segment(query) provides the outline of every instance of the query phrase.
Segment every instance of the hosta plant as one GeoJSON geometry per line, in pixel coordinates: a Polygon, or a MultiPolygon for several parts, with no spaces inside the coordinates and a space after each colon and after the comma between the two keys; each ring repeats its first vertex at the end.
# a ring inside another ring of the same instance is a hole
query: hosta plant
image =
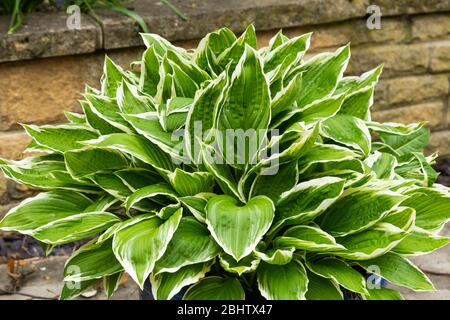
{"type": "Polygon", "coordinates": [[[86,243],[71,256],[66,264],[62,299],[72,298],[103,279],[107,296],[113,295],[124,271],[141,287],[149,280],[155,299],[170,299],[182,290],[186,299],[343,299],[343,291],[353,292],[367,299],[401,299],[400,294],[393,290],[379,287],[368,274],[378,275],[396,285],[418,290],[434,290],[431,281],[408,260],[409,256],[426,254],[447,244],[450,239],[437,235],[450,217],[450,191],[435,182],[437,175],[431,166],[437,155],[423,156],[429,133],[423,123],[405,124],[374,122],[370,116],[374,88],[382,70],[380,66],[359,76],[343,76],[350,57],[350,46],[305,58],[311,33],[290,39],[279,32],[266,47],[257,49],[254,27],[250,26],[239,38],[226,27],[208,34],[194,50],[184,50],[153,34],[142,34],[147,49],[127,72],[106,57],[100,89],[87,88],[81,101],[82,113],[67,113],[68,124],[39,126],[23,125],[33,141],[27,150],[40,154],[20,161],[1,160],[0,167],[8,178],[43,191],[12,209],[0,223],[1,229],[16,231],[39,239],[48,252],[54,246],[84,239],[86,243]]]}

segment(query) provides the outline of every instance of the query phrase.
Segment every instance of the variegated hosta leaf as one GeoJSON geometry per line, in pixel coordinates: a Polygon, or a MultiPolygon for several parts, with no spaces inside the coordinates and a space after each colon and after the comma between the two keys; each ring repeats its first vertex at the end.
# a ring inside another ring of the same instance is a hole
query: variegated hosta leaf
{"type": "Polygon", "coordinates": [[[42,193],[34,197],[26,199],[20,204],[8,212],[0,223],[0,229],[7,231],[14,230],[26,234],[32,234],[37,229],[49,223],[76,215],[84,211],[86,207],[92,204],[92,200],[81,194],[69,191],[50,191],[52,192],[42,193]]]}
{"type": "Polygon", "coordinates": [[[275,249],[263,250],[258,248],[254,251],[254,255],[263,261],[269,264],[284,265],[292,261],[295,249],[294,247],[290,247],[290,248],[279,249],[275,249]]]}
{"type": "Polygon", "coordinates": [[[334,253],[335,255],[354,260],[364,260],[373,258],[381,255],[391,250],[407,236],[413,226],[415,217],[415,213],[413,209],[403,207],[393,211],[386,216],[382,221],[377,223],[372,227],[361,232],[346,236],[338,239],[338,242],[344,246],[346,250],[334,253]]]}
{"type": "Polygon", "coordinates": [[[398,291],[392,289],[384,288],[375,288],[373,289],[368,289],[368,294],[364,295],[365,300],[404,300],[404,299],[398,291]]]}
{"type": "Polygon", "coordinates": [[[431,282],[423,272],[421,271],[408,260],[400,255],[395,253],[386,253],[386,254],[374,259],[362,261],[358,261],[359,265],[373,273],[375,273],[394,284],[406,287],[415,290],[435,290],[431,282]]]}
{"type": "Polygon", "coordinates": [[[284,265],[280,265],[270,264],[262,262],[257,271],[257,281],[259,290],[262,296],[268,300],[304,300],[308,287],[308,279],[305,268],[299,261],[294,260],[289,263],[284,265]]]}
{"type": "Polygon", "coordinates": [[[410,197],[403,202],[402,201],[402,206],[407,206],[416,210],[416,220],[415,224],[416,226],[429,231],[433,231],[440,230],[450,219],[450,194],[446,189],[428,188],[423,187],[419,188],[414,188],[404,193],[410,197]]]}
{"type": "Polygon", "coordinates": [[[128,167],[128,161],[122,154],[114,150],[108,149],[79,149],[66,152],[64,153],[66,166],[71,175],[78,178],[89,176],[98,172],[124,168],[128,167]]]}
{"type": "Polygon", "coordinates": [[[368,86],[351,93],[349,93],[346,95],[344,100],[339,111],[339,114],[344,114],[348,115],[353,116],[360,119],[366,120],[370,119],[369,109],[373,103],[374,86],[368,86]]]}
{"type": "Polygon", "coordinates": [[[118,87],[116,95],[118,105],[121,112],[127,114],[135,114],[147,112],[156,110],[150,98],[142,95],[138,92],[137,88],[126,81],[122,81],[124,82],[118,87]]]}
{"type": "Polygon", "coordinates": [[[359,151],[366,155],[371,151],[371,138],[370,133],[363,120],[347,115],[337,115],[324,121],[321,128],[322,135],[337,142],[359,151]]]}
{"type": "Polygon", "coordinates": [[[350,50],[349,46],[345,46],[332,53],[325,53],[319,54],[291,72],[291,73],[295,74],[303,72],[303,76],[302,95],[297,101],[299,107],[303,107],[314,101],[329,95],[333,92],[347,65],[350,57],[350,50]]]}
{"type": "Polygon", "coordinates": [[[254,158],[263,140],[270,121],[271,114],[270,107],[270,99],[269,90],[265,75],[262,69],[262,63],[258,54],[253,48],[246,46],[245,50],[234,71],[231,76],[230,83],[226,89],[223,105],[219,111],[218,120],[218,128],[226,134],[232,129],[235,134],[235,139],[225,139],[227,143],[223,146],[227,161],[232,166],[245,165],[254,158]],[[229,161],[229,156],[230,150],[237,150],[237,154],[229,161]],[[241,146],[241,149],[235,146],[241,146]]]}
{"type": "Polygon", "coordinates": [[[71,150],[80,148],[83,146],[78,142],[85,140],[95,139],[99,136],[95,131],[87,127],[78,125],[41,126],[39,127],[33,125],[23,125],[28,135],[30,135],[37,144],[56,152],[61,153],[71,150]]]}
{"type": "Polygon", "coordinates": [[[314,219],[327,209],[342,194],[345,180],[333,177],[326,177],[315,179],[300,183],[290,190],[283,193],[277,204],[274,227],[272,227],[271,232],[286,224],[297,224],[314,219]]]}
{"type": "Polygon", "coordinates": [[[377,67],[364,73],[360,76],[351,76],[345,77],[338,83],[335,94],[345,92],[354,92],[359,90],[368,86],[373,86],[377,83],[382,71],[383,67],[382,65],[377,67]]]}
{"type": "Polygon", "coordinates": [[[63,244],[87,238],[107,229],[114,224],[121,221],[116,215],[106,212],[84,212],[60,219],[55,220],[39,227],[33,230],[31,234],[35,239],[48,244],[63,244]]]}
{"type": "Polygon", "coordinates": [[[5,176],[17,182],[36,188],[46,190],[51,190],[58,189],[89,193],[99,193],[100,191],[94,184],[88,181],[83,181],[75,180],[67,171],[63,158],[59,156],[55,157],[50,155],[31,157],[18,161],[4,161],[0,159],[0,170],[2,170],[5,176]]]}
{"type": "Polygon", "coordinates": [[[387,153],[383,153],[376,151],[373,154],[366,158],[365,163],[375,172],[378,179],[395,179],[395,168],[398,164],[397,159],[392,155],[387,153]]]}
{"type": "Polygon", "coordinates": [[[94,140],[83,141],[83,144],[96,148],[117,150],[121,152],[134,157],[150,165],[161,172],[174,171],[175,166],[170,156],[162,151],[159,147],[149,142],[141,136],[129,134],[112,134],[110,135],[106,135],[94,140]]]}
{"type": "Polygon", "coordinates": [[[155,275],[154,273],[150,276],[150,280],[152,287],[152,291],[153,295],[156,300],[170,300],[175,295],[184,287],[197,282],[204,277],[206,273],[210,271],[211,266],[211,262],[204,263],[201,263],[185,266],[178,270],[172,273],[168,272],[160,273],[155,275]]]}
{"type": "Polygon", "coordinates": [[[64,281],[69,282],[74,282],[73,285],[76,285],[77,283],[101,278],[104,276],[115,274],[123,270],[121,265],[114,255],[112,249],[112,240],[101,243],[94,243],[92,242],[85,245],[76,251],[66,262],[64,270],[64,281]]]}
{"type": "Polygon", "coordinates": [[[424,123],[415,123],[404,125],[406,124],[393,123],[389,122],[385,123],[379,123],[371,121],[367,121],[366,124],[369,130],[378,133],[383,133],[395,135],[408,135],[415,132],[423,127],[424,123]]]}
{"type": "Polygon", "coordinates": [[[308,280],[308,290],[305,295],[307,300],[343,300],[343,294],[339,287],[335,282],[335,281],[330,279],[319,276],[311,272],[307,272],[308,280]]]}
{"type": "Polygon", "coordinates": [[[430,164],[433,160],[428,157],[426,157],[421,153],[416,152],[412,152],[410,156],[400,157],[401,164],[400,162],[395,169],[395,173],[406,179],[413,179],[422,185],[426,187],[431,187],[436,181],[438,174],[433,168],[430,164]],[[409,158],[407,160],[404,158],[409,158]]]}
{"type": "Polygon", "coordinates": [[[213,193],[201,193],[194,196],[190,196],[180,197],[179,200],[192,214],[199,222],[206,223],[206,213],[205,209],[209,199],[216,195],[213,193]]]}
{"type": "Polygon", "coordinates": [[[158,57],[156,53],[153,45],[149,46],[144,52],[142,56],[141,69],[141,73],[139,81],[139,88],[144,92],[152,96],[156,95],[158,83],[160,79],[159,70],[159,65],[160,57],[158,57]]]}
{"type": "Polygon", "coordinates": [[[103,277],[104,292],[109,300],[118,288],[120,284],[123,274],[123,272],[119,272],[108,276],[103,277]]]}
{"type": "Polygon", "coordinates": [[[400,156],[406,155],[412,152],[421,152],[426,146],[428,144],[430,133],[429,129],[422,127],[421,129],[415,130],[408,134],[403,134],[403,135],[383,133],[380,134],[381,140],[396,152],[400,156]]]}
{"type": "Polygon", "coordinates": [[[174,172],[168,175],[169,180],[172,186],[179,195],[184,196],[194,196],[199,193],[211,192],[214,185],[214,178],[210,173],[206,172],[195,172],[191,173],[177,168],[174,172]]]}
{"type": "Polygon", "coordinates": [[[112,238],[117,232],[127,227],[140,222],[146,220],[153,218],[155,216],[152,214],[141,214],[121,222],[115,224],[109,228],[102,234],[97,238],[97,242],[100,243],[112,238]]]}
{"type": "Polygon", "coordinates": [[[373,225],[387,215],[389,211],[399,205],[406,197],[400,194],[389,191],[383,191],[359,189],[355,189],[346,191],[343,196],[324,212],[317,221],[321,228],[334,236],[342,236],[352,234],[368,228],[373,225]]]}
{"type": "Polygon", "coordinates": [[[156,217],[138,222],[138,223],[128,226],[116,232],[113,239],[112,247],[115,255],[125,270],[142,289],[145,282],[154,268],[156,261],[162,257],[180,222],[182,214],[182,209],[177,210],[168,220],[164,221],[156,217]]]}
{"type": "Polygon", "coordinates": [[[274,216],[274,206],[272,201],[268,198],[264,196],[258,196],[251,199],[244,205],[240,205],[238,201],[230,196],[224,195],[216,196],[209,200],[206,209],[206,221],[209,229],[212,235],[219,245],[229,254],[238,261],[252,252],[260,240],[270,227],[274,216]]]}
{"type": "Polygon", "coordinates": [[[343,287],[351,291],[356,292],[362,294],[367,294],[367,291],[364,277],[357,271],[352,268],[345,262],[341,260],[334,258],[324,258],[314,262],[307,262],[307,266],[309,270],[318,275],[322,277],[328,278],[336,282],[343,287]]]}
{"type": "Polygon", "coordinates": [[[177,271],[184,266],[195,264],[211,260],[220,252],[220,248],[213,239],[205,225],[197,221],[192,217],[183,217],[168,246],[164,254],[156,263],[154,273],[168,272],[172,273],[177,271]]]}
{"type": "Polygon", "coordinates": [[[350,149],[336,145],[328,144],[319,144],[317,143],[306,153],[300,157],[299,161],[298,159],[299,172],[302,173],[315,164],[328,163],[332,164],[336,162],[340,162],[350,160],[359,157],[355,152],[350,149]]]}
{"type": "Polygon", "coordinates": [[[334,238],[319,228],[311,226],[302,225],[298,225],[288,229],[281,237],[274,239],[274,246],[284,248],[293,247],[299,250],[302,250],[314,252],[332,252],[346,249],[342,245],[338,244],[334,238]]]}
{"type": "Polygon", "coordinates": [[[259,195],[263,195],[268,197],[275,203],[277,203],[282,193],[288,191],[296,185],[298,181],[298,166],[296,161],[280,165],[277,169],[276,174],[264,175],[258,175],[255,179],[252,184],[250,193],[250,197],[259,195]]]}
{"type": "Polygon", "coordinates": [[[240,276],[245,273],[255,272],[260,263],[260,259],[255,255],[249,255],[245,257],[239,261],[236,261],[232,256],[225,254],[221,254],[219,257],[219,262],[222,268],[226,271],[230,273],[234,273],[240,276]]]}
{"type": "Polygon", "coordinates": [[[125,208],[128,210],[133,207],[140,202],[145,199],[150,199],[155,202],[164,205],[168,204],[171,202],[177,201],[177,195],[170,186],[166,183],[157,183],[159,184],[150,185],[146,187],[139,189],[127,198],[125,204],[125,208]]]}
{"type": "Polygon", "coordinates": [[[415,227],[399,244],[394,247],[393,251],[401,254],[408,255],[419,255],[429,253],[446,245],[450,242],[450,238],[436,235],[432,233],[422,229],[415,227]]]}
{"type": "Polygon", "coordinates": [[[183,296],[183,300],[245,300],[245,293],[238,279],[229,277],[225,278],[217,276],[210,276],[202,279],[190,287],[183,296]]]}

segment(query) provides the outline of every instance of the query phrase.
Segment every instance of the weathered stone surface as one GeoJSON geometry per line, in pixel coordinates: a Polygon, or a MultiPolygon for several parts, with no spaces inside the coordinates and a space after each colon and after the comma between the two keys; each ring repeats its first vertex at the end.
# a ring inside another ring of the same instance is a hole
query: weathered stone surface
{"type": "Polygon", "coordinates": [[[445,116],[444,105],[441,100],[437,102],[434,102],[411,106],[391,109],[387,110],[373,112],[372,117],[375,121],[382,122],[388,122],[411,123],[416,122],[427,121],[426,126],[432,129],[440,128],[445,125],[445,116]]]}
{"type": "Polygon", "coordinates": [[[350,74],[359,74],[384,63],[383,77],[390,77],[408,74],[420,74],[426,72],[428,67],[429,55],[428,47],[424,44],[415,44],[411,45],[389,45],[383,46],[357,47],[352,49],[352,56],[347,71],[350,74]]]}
{"type": "MultiPolygon", "coordinates": [[[[16,123],[35,123],[40,124],[64,121],[63,111],[75,111],[80,109],[77,100],[81,98],[81,94],[84,90],[85,84],[99,88],[99,82],[102,72],[102,65],[105,53],[96,53],[96,54],[49,58],[16,63],[0,64],[0,88],[2,88],[2,97],[0,101],[0,130],[8,130],[20,128],[16,123]]],[[[138,58],[142,49],[136,48],[131,50],[117,50],[107,53],[118,63],[128,68],[130,62],[138,58]]]]}
{"type": "Polygon", "coordinates": [[[0,62],[30,59],[41,57],[45,57],[75,54],[93,52],[102,46],[102,34],[101,29],[97,23],[90,17],[86,15],[81,15],[80,26],[80,30],[69,30],[66,23],[68,16],[65,12],[38,12],[25,16],[23,25],[16,33],[9,35],[5,35],[9,21],[9,16],[0,16],[0,62]]]}
{"type": "Polygon", "coordinates": [[[23,151],[29,143],[31,139],[22,131],[17,131],[13,132],[0,133],[0,157],[8,159],[20,159],[23,155],[23,151]]]}
{"type": "Polygon", "coordinates": [[[431,15],[420,15],[412,18],[412,38],[415,40],[427,40],[431,39],[444,38],[450,36],[450,14],[435,14],[431,15]]]}
{"type": "Polygon", "coordinates": [[[7,197],[7,181],[3,173],[0,170],[0,204],[4,203],[3,202],[2,200],[6,197],[7,197]]]}
{"type": "Polygon", "coordinates": [[[399,290],[403,296],[407,300],[450,300],[450,277],[446,275],[436,275],[428,274],[428,276],[435,286],[436,291],[428,291],[416,292],[399,286],[389,285],[389,287],[399,290]]]}
{"type": "Polygon", "coordinates": [[[446,131],[441,131],[432,133],[430,139],[428,147],[426,148],[427,154],[429,154],[435,151],[436,151],[442,156],[446,156],[450,155],[450,130],[444,130],[446,131]]]}
{"type": "Polygon", "coordinates": [[[449,94],[449,81],[447,76],[441,75],[431,76],[428,75],[424,76],[413,76],[390,79],[383,79],[376,89],[375,96],[375,104],[373,110],[389,107],[394,105],[416,103],[435,98],[443,98],[449,94]]]}
{"type": "Polygon", "coordinates": [[[388,15],[411,14],[424,13],[428,13],[444,11],[450,11],[450,1],[446,0],[425,0],[427,1],[419,0],[398,0],[394,1],[390,0],[379,0],[375,2],[381,9],[381,11],[384,16],[388,15]]]}
{"type": "Polygon", "coordinates": [[[433,273],[438,274],[447,275],[450,279],[450,249],[447,247],[443,247],[429,254],[422,256],[414,257],[410,259],[420,268],[424,271],[433,273]]]}
{"type": "MultiPolygon", "coordinates": [[[[64,264],[67,259],[66,255],[39,259],[29,259],[16,262],[16,266],[14,272],[23,276],[21,284],[17,291],[9,295],[0,295],[0,300],[38,299],[58,299],[60,293],[63,285],[63,272],[64,264]]],[[[129,277],[125,276],[122,280],[118,289],[112,299],[115,300],[135,300],[139,299],[139,290],[137,286],[129,277]]],[[[12,279],[8,275],[9,270],[7,266],[4,264],[0,266],[0,288],[4,291],[11,292],[11,287],[12,279]]],[[[105,300],[106,296],[104,295],[101,280],[97,285],[93,286],[92,295],[79,296],[76,300],[105,300]]]]}
{"type": "Polygon", "coordinates": [[[431,71],[435,72],[450,71],[450,41],[441,41],[433,43],[430,47],[430,67],[431,71]]]}
{"type": "MultiPolygon", "coordinates": [[[[191,0],[176,0],[172,1],[189,19],[185,22],[172,11],[158,1],[151,1],[137,0],[132,5],[147,23],[150,30],[159,34],[171,40],[185,40],[202,38],[207,32],[225,26],[229,27],[236,32],[242,32],[249,23],[254,23],[258,30],[268,30],[340,21],[356,17],[362,17],[366,15],[366,9],[370,2],[366,0],[350,2],[346,0],[328,1],[307,0],[303,1],[289,0],[264,0],[260,1],[248,0],[232,0],[228,1],[214,0],[207,1],[191,0]]],[[[104,49],[119,48],[138,45],[141,43],[137,32],[139,27],[129,18],[111,11],[99,10],[98,12],[104,32],[104,49]]]]}

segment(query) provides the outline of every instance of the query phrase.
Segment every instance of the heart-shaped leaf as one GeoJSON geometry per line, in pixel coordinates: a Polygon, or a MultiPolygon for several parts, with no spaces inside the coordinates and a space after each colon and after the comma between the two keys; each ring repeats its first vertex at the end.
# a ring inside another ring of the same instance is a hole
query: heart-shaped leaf
{"type": "Polygon", "coordinates": [[[214,197],[208,201],[206,208],[206,221],[209,229],[213,237],[224,250],[224,251],[232,256],[238,261],[252,252],[262,237],[269,229],[274,216],[274,206],[272,201],[268,198],[264,196],[258,196],[252,199],[245,205],[239,205],[239,201],[230,196],[224,195],[214,197]]]}

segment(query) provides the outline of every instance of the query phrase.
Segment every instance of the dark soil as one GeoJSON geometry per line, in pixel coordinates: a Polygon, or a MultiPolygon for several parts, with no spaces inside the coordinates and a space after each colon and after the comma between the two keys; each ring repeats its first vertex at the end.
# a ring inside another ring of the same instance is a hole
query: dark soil
{"type": "Polygon", "coordinates": [[[441,173],[439,174],[437,182],[446,186],[450,187],[450,158],[446,159],[438,159],[435,165],[434,164],[434,169],[439,172],[441,173]]]}

